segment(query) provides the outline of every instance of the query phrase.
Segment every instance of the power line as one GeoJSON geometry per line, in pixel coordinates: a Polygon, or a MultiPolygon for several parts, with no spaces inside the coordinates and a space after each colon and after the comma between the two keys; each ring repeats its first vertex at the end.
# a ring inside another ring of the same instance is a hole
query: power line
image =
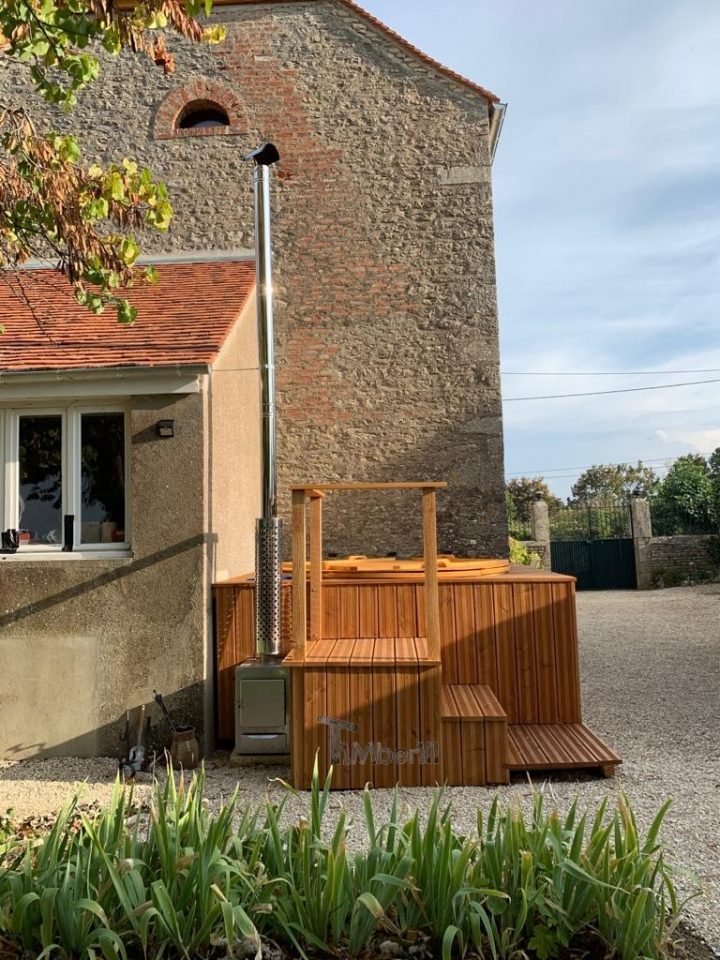
{"type": "Polygon", "coordinates": [[[720,373],[720,368],[702,368],[698,369],[668,370],[633,371],[580,371],[576,372],[560,371],[501,371],[501,376],[576,377],[595,376],[599,377],[608,376],[637,376],[660,375],[678,375],[712,373],[720,373]]]}
{"type": "Polygon", "coordinates": [[[504,398],[503,403],[513,402],[545,400],[597,396],[635,392],[640,392],[698,385],[703,385],[720,382],[720,378],[683,382],[679,383],[609,390],[549,395],[516,397],[504,398]]]}
{"type": "MultiPolygon", "coordinates": [[[[523,471],[507,474],[508,477],[531,477],[546,476],[550,479],[561,479],[567,476],[575,476],[599,464],[597,464],[574,468],[551,468],[543,470],[523,471]],[[549,476],[560,472],[561,476],[549,476]]],[[[600,465],[613,467],[628,466],[636,467],[638,463],[642,466],[654,463],[665,463],[676,460],[684,456],[692,455],[709,456],[713,451],[701,452],[690,451],[686,454],[672,455],[659,458],[644,458],[600,465]]]]}

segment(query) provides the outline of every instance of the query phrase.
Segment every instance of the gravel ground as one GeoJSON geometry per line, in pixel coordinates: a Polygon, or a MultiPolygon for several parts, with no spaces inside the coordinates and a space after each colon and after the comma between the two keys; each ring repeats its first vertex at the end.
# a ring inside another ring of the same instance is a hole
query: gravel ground
{"type": "MultiPolygon", "coordinates": [[[[663,833],[671,861],[684,872],[680,884],[687,889],[700,882],[704,895],[689,906],[690,925],[720,952],[720,639],[720,585],[640,593],[584,593],[578,599],[584,716],[587,723],[625,759],[615,780],[555,778],[536,782],[564,810],[576,795],[593,807],[602,798],[622,790],[629,795],[642,827],[646,827],[667,797],[674,799],[663,833]]],[[[86,781],[82,799],[102,801],[109,797],[116,768],[116,760],[51,760],[0,763],[0,810],[13,808],[17,817],[51,814],[71,796],[79,781],[86,781]]],[[[282,788],[268,779],[285,773],[282,769],[238,769],[213,761],[208,766],[208,797],[212,803],[228,796],[239,779],[243,805],[281,792],[282,788]]],[[[487,808],[495,791],[479,788],[450,788],[456,826],[472,830],[478,806],[487,808]]],[[[498,790],[504,799],[529,803],[532,788],[526,780],[498,790]]],[[[342,804],[362,822],[360,794],[334,794],[334,803],[342,804]]],[[[402,791],[409,804],[424,804],[432,794],[428,789],[402,791]]],[[[379,814],[389,806],[390,791],[377,791],[376,807],[379,814]]],[[[290,813],[305,809],[304,797],[292,798],[290,813]]]]}

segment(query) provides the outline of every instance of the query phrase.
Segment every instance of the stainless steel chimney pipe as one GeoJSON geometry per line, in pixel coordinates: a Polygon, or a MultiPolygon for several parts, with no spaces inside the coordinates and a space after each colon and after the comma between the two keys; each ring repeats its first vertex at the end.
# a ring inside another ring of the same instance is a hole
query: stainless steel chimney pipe
{"type": "Polygon", "coordinates": [[[272,270],[270,166],[279,160],[279,153],[273,144],[265,144],[245,158],[255,161],[254,177],[257,325],[261,390],[261,443],[262,447],[261,486],[262,513],[256,524],[256,654],[262,661],[275,660],[281,656],[281,521],[277,515],[277,476],[275,360],[272,270]]]}

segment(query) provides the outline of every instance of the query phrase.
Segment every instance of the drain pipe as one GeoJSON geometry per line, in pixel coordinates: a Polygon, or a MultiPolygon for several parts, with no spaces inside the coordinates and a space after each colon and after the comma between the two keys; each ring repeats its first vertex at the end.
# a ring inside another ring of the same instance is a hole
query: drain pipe
{"type": "Polygon", "coordinates": [[[255,162],[253,178],[254,188],[257,324],[261,386],[262,494],[262,513],[256,524],[256,655],[263,662],[273,662],[281,657],[281,562],[280,543],[282,522],[277,514],[277,471],[274,331],[272,273],[270,167],[281,159],[274,144],[266,143],[244,158],[255,162]]]}

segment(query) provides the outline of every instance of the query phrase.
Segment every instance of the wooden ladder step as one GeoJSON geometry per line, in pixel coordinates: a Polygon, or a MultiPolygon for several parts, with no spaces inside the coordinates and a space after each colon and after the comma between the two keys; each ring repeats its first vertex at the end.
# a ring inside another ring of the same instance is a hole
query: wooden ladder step
{"type": "Polygon", "coordinates": [[[555,770],[569,770],[599,768],[605,776],[613,775],[615,767],[623,761],[598,737],[585,724],[511,724],[508,729],[508,749],[507,766],[510,771],[555,770]]]}
{"type": "Polygon", "coordinates": [[[324,665],[329,667],[406,666],[415,666],[422,669],[441,664],[440,657],[434,658],[430,655],[427,637],[366,637],[360,638],[323,639],[309,642],[302,648],[295,647],[285,658],[283,662],[286,666],[295,667],[324,665]]]}
{"type": "Polygon", "coordinates": [[[442,758],[443,778],[449,785],[479,785],[507,783],[510,777],[506,766],[507,754],[507,714],[489,686],[473,684],[443,685],[441,693],[442,758]]]}

